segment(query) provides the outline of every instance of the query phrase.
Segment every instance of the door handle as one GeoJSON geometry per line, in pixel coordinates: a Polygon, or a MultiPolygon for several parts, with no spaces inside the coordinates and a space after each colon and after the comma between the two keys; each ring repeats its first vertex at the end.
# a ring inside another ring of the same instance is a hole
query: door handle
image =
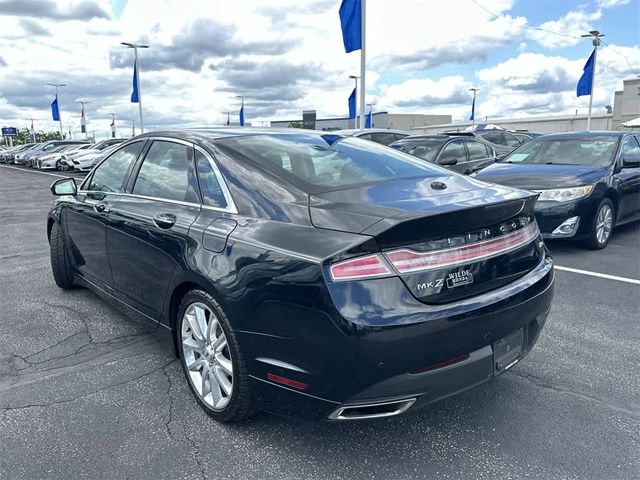
{"type": "Polygon", "coordinates": [[[154,223],[161,229],[168,229],[172,227],[176,223],[177,219],[174,214],[167,213],[163,213],[155,216],[153,218],[154,223]]]}
{"type": "Polygon", "coordinates": [[[108,202],[104,201],[103,202],[99,202],[93,205],[94,210],[99,213],[109,213],[110,210],[108,202]]]}

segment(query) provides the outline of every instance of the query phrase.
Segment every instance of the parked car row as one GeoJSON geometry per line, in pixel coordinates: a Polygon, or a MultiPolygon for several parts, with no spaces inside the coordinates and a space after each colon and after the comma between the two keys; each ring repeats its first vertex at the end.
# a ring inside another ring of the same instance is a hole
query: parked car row
{"type": "Polygon", "coordinates": [[[509,132],[503,129],[484,128],[473,131],[418,135],[408,135],[388,146],[432,163],[494,183],[528,190],[538,194],[534,215],[544,238],[569,238],[582,241],[589,248],[600,249],[607,245],[615,226],[640,219],[640,139],[637,134],[621,132],[573,132],[543,135],[530,132],[509,132]],[[516,147],[506,151],[505,145],[513,146],[518,143],[516,147]],[[522,144],[515,136],[523,135],[522,144]]]}
{"type": "Polygon", "coordinates": [[[13,147],[0,152],[0,163],[23,165],[27,167],[45,170],[72,171],[72,170],[89,171],[95,164],[107,148],[122,143],[125,139],[108,139],[95,144],[81,140],[53,140],[41,143],[34,143],[13,147]]]}

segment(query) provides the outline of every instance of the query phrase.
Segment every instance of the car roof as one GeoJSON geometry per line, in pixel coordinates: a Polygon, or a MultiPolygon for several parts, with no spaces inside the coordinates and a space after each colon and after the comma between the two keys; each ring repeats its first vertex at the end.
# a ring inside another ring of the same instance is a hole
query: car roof
{"type": "Polygon", "coordinates": [[[410,132],[405,131],[396,129],[385,129],[367,128],[362,130],[358,129],[347,129],[332,131],[334,133],[343,135],[352,136],[363,134],[372,133],[390,133],[399,134],[410,135],[410,132]]]}
{"type": "Polygon", "coordinates": [[[225,138],[254,135],[304,135],[320,137],[332,136],[333,137],[346,137],[339,131],[322,131],[306,129],[292,128],[249,127],[205,127],[201,128],[193,128],[177,130],[170,130],[149,132],[133,138],[158,137],[168,137],[182,139],[188,138],[194,141],[199,141],[216,140],[225,138]]]}
{"type": "Polygon", "coordinates": [[[580,131],[578,132],[567,132],[546,134],[535,138],[536,139],[565,138],[580,138],[601,137],[606,136],[615,138],[619,138],[625,135],[632,134],[635,132],[611,131],[580,131]]]}

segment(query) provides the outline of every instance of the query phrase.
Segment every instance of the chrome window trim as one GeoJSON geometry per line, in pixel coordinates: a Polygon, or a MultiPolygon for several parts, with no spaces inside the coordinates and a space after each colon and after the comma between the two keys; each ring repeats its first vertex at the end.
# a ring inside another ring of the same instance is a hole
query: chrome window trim
{"type": "MultiPolygon", "coordinates": [[[[212,156],[206,150],[192,142],[180,139],[168,137],[155,136],[151,137],[144,137],[145,140],[154,141],[154,140],[172,142],[193,148],[203,154],[208,161],[217,178],[224,196],[227,203],[227,207],[215,207],[198,203],[181,201],[124,192],[109,192],[86,190],[78,190],[78,193],[83,194],[99,193],[102,194],[138,198],[188,206],[196,206],[208,210],[234,214],[238,214],[238,210],[232,197],[226,182],[212,156]]],[[[100,163],[101,164],[120,149],[119,147],[100,163]]],[[[124,142],[123,147],[132,143],[124,142]]]]}

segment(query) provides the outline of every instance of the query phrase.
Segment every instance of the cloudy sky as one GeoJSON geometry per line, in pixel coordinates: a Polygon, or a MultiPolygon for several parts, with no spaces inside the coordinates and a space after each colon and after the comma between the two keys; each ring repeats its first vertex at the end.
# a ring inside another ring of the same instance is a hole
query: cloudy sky
{"type": "MultiPolygon", "coordinates": [[[[49,106],[54,94],[47,82],[67,83],[59,97],[64,126],[79,131],[79,98],[93,102],[87,106],[89,130],[105,138],[113,111],[121,128],[137,119],[137,104],[130,103],[133,52],[120,46],[121,41],[149,42],[151,49],[141,51],[140,64],[145,123],[148,128],[222,124],[230,110],[232,121],[237,121],[239,102],[235,95],[246,95],[245,118],[255,124],[269,120],[298,118],[302,109],[316,109],[319,116],[345,116],[352,83],[348,76],[359,72],[359,52],[344,54],[338,16],[339,0],[91,0],[69,2],[61,0],[0,0],[0,124],[25,128],[33,117],[37,129],[55,129],[49,106]]],[[[575,98],[575,86],[593,46],[579,35],[595,28],[607,34],[598,58],[595,111],[603,113],[624,80],[640,74],[640,0],[367,0],[367,100],[379,111],[449,114],[459,121],[468,118],[471,86],[480,88],[476,118],[576,113],[587,111],[588,97],[575,98]]]]}

